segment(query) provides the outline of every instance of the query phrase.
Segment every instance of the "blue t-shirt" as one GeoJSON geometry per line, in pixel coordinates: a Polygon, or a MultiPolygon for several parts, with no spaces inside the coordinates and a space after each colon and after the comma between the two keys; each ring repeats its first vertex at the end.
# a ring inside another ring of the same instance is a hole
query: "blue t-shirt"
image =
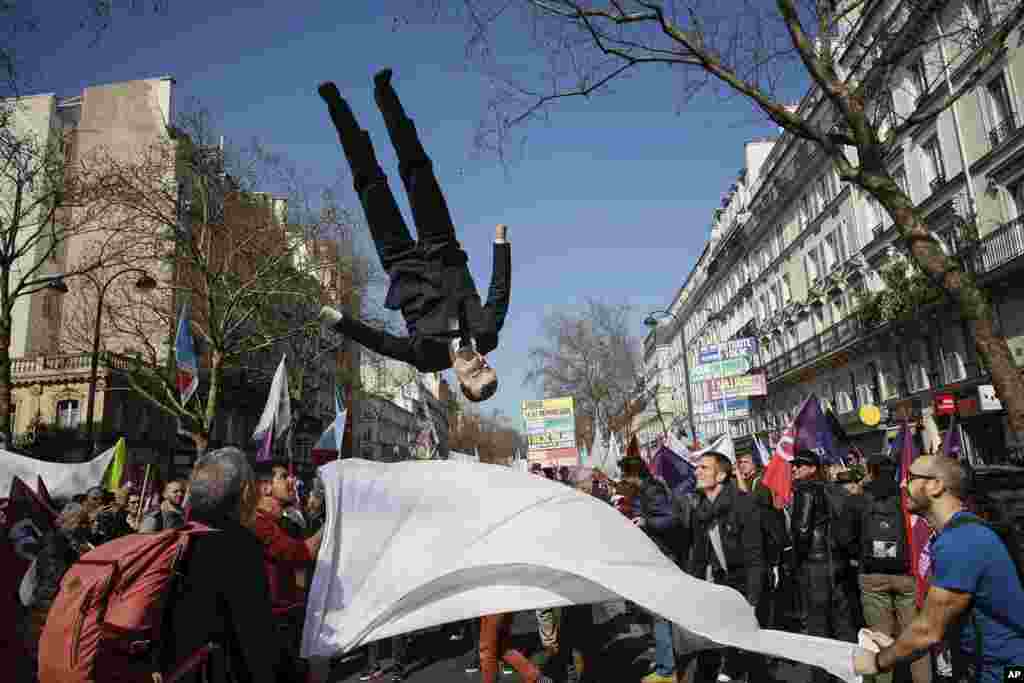
{"type": "MultiPolygon", "coordinates": [[[[1004,665],[1024,663],[1024,593],[1013,562],[1003,542],[995,532],[981,524],[973,523],[953,528],[946,527],[932,543],[932,585],[952,591],[971,594],[974,598],[971,607],[982,634],[983,654],[981,680],[987,683],[1002,683],[1004,665]]],[[[976,634],[970,618],[965,618],[961,634],[961,648],[974,659],[976,634]]],[[[957,512],[953,519],[971,513],[957,512]]]]}

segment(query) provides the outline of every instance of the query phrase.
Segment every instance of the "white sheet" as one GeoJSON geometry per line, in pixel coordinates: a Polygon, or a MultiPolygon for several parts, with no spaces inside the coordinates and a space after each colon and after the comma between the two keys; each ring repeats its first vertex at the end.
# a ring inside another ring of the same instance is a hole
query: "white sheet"
{"type": "Polygon", "coordinates": [[[0,450],[0,497],[7,497],[14,476],[23,480],[31,489],[35,490],[37,477],[41,477],[52,497],[69,499],[74,495],[84,493],[90,487],[99,485],[106,470],[115,454],[113,447],[87,462],[75,464],[47,462],[0,450]]]}
{"type": "Polygon", "coordinates": [[[302,645],[302,657],[328,657],[385,637],[487,614],[531,610],[536,608],[627,599],[678,624],[693,641],[708,640],[819,666],[848,681],[856,680],[851,667],[856,644],[757,628],[753,610],[738,592],[689,577],[658,551],[652,541],[613,508],[596,499],[550,480],[494,465],[423,461],[386,464],[351,458],[327,464],[318,470],[326,489],[327,520],[308,605],[302,645]]]}

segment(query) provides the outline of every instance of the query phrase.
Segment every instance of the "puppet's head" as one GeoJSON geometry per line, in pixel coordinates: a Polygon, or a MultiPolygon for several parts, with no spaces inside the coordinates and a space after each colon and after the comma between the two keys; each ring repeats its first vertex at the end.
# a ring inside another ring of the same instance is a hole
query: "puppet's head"
{"type": "Polygon", "coordinates": [[[488,365],[484,356],[470,346],[464,346],[452,354],[453,367],[463,394],[471,401],[480,402],[490,398],[496,392],[498,385],[498,379],[495,370],[488,365]]]}

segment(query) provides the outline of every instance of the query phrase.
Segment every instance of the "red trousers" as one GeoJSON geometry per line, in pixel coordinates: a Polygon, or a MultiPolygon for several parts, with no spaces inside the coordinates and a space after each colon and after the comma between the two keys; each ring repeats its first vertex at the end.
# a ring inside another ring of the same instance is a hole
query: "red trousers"
{"type": "Polygon", "coordinates": [[[480,625],[480,642],[479,646],[482,683],[494,683],[496,679],[498,660],[500,658],[513,667],[525,683],[537,683],[541,676],[539,669],[523,654],[506,646],[510,631],[512,614],[496,614],[482,617],[480,625]]]}

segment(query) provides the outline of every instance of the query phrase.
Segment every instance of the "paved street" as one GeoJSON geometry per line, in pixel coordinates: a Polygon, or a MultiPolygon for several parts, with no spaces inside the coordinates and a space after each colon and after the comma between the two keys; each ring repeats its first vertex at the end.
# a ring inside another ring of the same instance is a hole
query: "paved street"
{"type": "MultiPolygon", "coordinates": [[[[610,622],[597,630],[602,644],[595,660],[589,664],[590,674],[586,678],[591,683],[636,683],[649,672],[653,658],[653,642],[648,624],[615,624],[610,622]]],[[[411,665],[407,679],[408,683],[471,683],[479,680],[479,674],[468,674],[463,671],[464,661],[471,645],[468,640],[452,641],[448,630],[441,629],[421,634],[410,643],[410,657],[411,665]]],[[[513,628],[513,646],[528,655],[538,664],[543,664],[543,658],[533,613],[521,613],[516,616],[513,628]]],[[[809,669],[781,662],[769,667],[764,676],[755,683],[779,681],[789,683],[806,683],[809,679],[809,669]]],[[[364,662],[364,656],[361,651],[357,656],[346,658],[336,664],[331,677],[332,683],[356,683],[364,662]]],[[[392,665],[390,642],[381,643],[380,659],[386,670],[392,665]]],[[[517,683],[520,679],[516,673],[498,676],[499,683],[517,683]]],[[[556,681],[560,680],[556,672],[546,670],[556,681]]],[[[389,681],[387,673],[380,681],[389,681]]]]}

